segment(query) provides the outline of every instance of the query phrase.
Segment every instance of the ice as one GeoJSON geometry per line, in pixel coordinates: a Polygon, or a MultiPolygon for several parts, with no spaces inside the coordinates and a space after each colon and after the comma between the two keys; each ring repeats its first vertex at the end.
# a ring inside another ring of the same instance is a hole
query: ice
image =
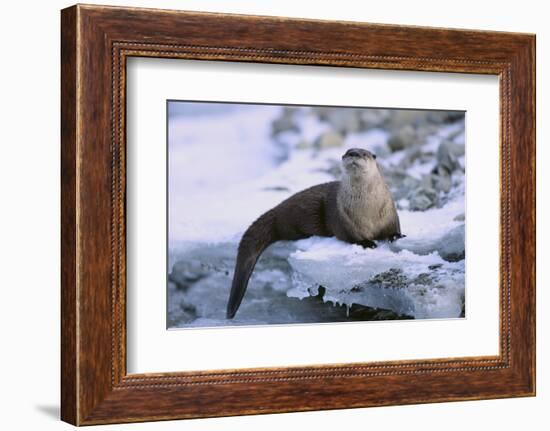
{"type": "Polygon", "coordinates": [[[290,256],[289,261],[294,271],[293,276],[294,287],[287,294],[301,298],[309,296],[321,286],[327,289],[323,300],[346,305],[360,304],[371,307],[389,309],[398,314],[407,315],[418,318],[460,317],[462,309],[464,277],[463,270],[463,263],[452,263],[444,261],[436,251],[425,255],[418,255],[406,250],[394,252],[386,242],[375,249],[364,249],[360,246],[347,244],[332,238],[312,238],[297,242],[298,250],[290,256]],[[401,278],[401,286],[392,282],[392,276],[397,273],[401,278]]]}
{"type": "MultiPolygon", "coordinates": [[[[464,213],[464,203],[463,198],[449,202],[445,207],[431,209],[424,211],[398,211],[402,233],[407,236],[393,243],[391,247],[395,250],[405,249],[418,254],[427,254],[433,251],[439,250],[443,245],[442,240],[447,233],[464,225],[463,221],[455,220],[457,216],[464,213]]],[[[464,249],[464,240],[461,247],[464,249]]]]}

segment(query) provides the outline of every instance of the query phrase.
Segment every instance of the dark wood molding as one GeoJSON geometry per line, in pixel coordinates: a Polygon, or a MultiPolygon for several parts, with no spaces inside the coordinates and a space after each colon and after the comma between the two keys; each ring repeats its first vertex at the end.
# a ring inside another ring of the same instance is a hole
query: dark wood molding
{"type": "Polygon", "coordinates": [[[75,425],[358,407],[535,395],[535,35],[340,22],[78,5],[62,11],[61,47],[62,191],[62,328],[62,419],[75,425]],[[126,58],[136,56],[408,70],[492,74],[500,76],[501,136],[501,170],[500,355],[493,357],[444,358],[431,360],[214,371],[126,375],[125,263],[125,136],[126,58]]]}
{"type": "Polygon", "coordinates": [[[77,423],[77,384],[76,377],[78,373],[77,358],[77,338],[76,259],[76,215],[77,211],[76,190],[76,126],[77,122],[76,113],[77,84],[76,67],[76,36],[77,32],[76,19],[76,8],[67,9],[62,15],[61,36],[61,73],[62,77],[61,88],[61,188],[61,254],[62,258],[61,275],[61,313],[62,317],[61,336],[61,417],[68,422],[77,423]]]}

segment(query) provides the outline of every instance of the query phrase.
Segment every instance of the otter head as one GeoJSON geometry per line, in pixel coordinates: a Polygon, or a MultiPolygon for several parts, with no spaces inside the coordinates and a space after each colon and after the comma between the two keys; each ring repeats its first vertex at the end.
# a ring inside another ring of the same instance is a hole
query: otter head
{"type": "Polygon", "coordinates": [[[362,176],[378,172],[378,167],[376,161],[376,155],[365,149],[353,148],[347,151],[342,157],[343,166],[348,175],[353,176],[362,176]]]}

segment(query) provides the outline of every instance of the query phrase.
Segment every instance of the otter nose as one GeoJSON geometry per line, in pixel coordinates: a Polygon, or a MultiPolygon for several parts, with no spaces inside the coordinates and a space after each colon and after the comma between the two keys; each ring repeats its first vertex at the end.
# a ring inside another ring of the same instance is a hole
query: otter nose
{"type": "Polygon", "coordinates": [[[354,149],[351,149],[346,152],[346,156],[353,157],[361,157],[361,155],[359,151],[354,149]]]}

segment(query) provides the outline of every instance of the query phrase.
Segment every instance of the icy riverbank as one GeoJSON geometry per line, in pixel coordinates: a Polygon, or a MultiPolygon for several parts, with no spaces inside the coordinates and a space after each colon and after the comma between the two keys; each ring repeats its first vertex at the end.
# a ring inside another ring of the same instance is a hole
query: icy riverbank
{"type": "Polygon", "coordinates": [[[455,318],[464,315],[464,115],[455,112],[405,111],[310,108],[293,109],[267,106],[217,105],[215,109],[192,115],[172,115],[170,122],[169,248],[168,325],[174,327],[391,319],[400,318],[455,318]],[[236,319],[227,322],[224,317],[239,238],[250,223],[262,213],[292,194],[309,186],[339,178],[339,158],[349,147],[362,147],[374,152],[396,200],[403,232],[408,236],[394,243],[380,242],[377,249],[365,249],[330,238],[315,237],[295,242],[278,243],[270,247],[259,261],[236,319]]]}

